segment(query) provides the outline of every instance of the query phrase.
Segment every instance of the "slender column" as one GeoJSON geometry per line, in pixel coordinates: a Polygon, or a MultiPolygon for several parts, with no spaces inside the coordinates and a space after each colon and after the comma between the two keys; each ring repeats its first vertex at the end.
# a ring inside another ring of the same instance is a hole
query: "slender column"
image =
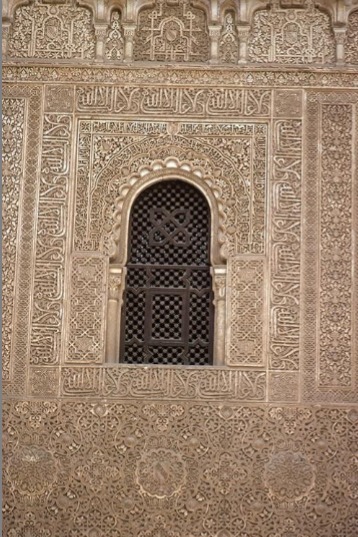
{"type": "Polygon", "coordinates": [[[124,37],[125,44],[124,47],[124,61],[127,62],[132,62],[133,60],[133,42],[135,34],[136,29],[136,25],[133,24],[123,23],[124,37]]]}
{"type": "Polygon", "coordinates": [[[214,365],[219,366],[225,366],[225,349],[226,319],[226,276],[227,270],[225,265],[217,266],[212,267],[212,273],[214,297],[215,315],[214,342],[214,365]]]}
{"type": "Polygon", "coordinates": [[[237,25],[237,30],[239,41],[239,58],[238,63],[247,63],[248,60],[247,55],[247,44],[249,36],[250,27],[249,26],[245,26],[237,25]]]}
{"type": "Polygon", "coordinates": [[[211,43],[210,63],[215,64],[219,62],[219,41],[221,33],[221,26],[214,25],[210,25],[208,26],[211,43]]]}
{"type": "Polygon", "coordinates": [[[95,24],[96,46],[96,60],[99,61],[103,61],[105,56],[105,41],[107,33],[107,24],[103,25],[104,24],[95,24]]]}
{"type": "Polygon", "coordinates": [[[337,64],[343,64],[345,61],[345,53],[346,31],[346,27],[335,27],[334,30],[336,46],[336,60],[337,64]]]}
{"type": "Polygon", "coordinates": [[[120,331],[120,316],[121,312],[125,278],[125,273],[126,269],[121,267],[111,267],[109,277],[109,288],[107,314],[107,326],[106,349],[106,363],[117,363],[119,359],[120,331]]]}

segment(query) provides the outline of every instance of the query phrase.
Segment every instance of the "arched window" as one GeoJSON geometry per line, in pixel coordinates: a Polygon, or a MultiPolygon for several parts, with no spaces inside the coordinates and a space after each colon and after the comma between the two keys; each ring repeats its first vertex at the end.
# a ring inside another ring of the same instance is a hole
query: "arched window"
{"type": "Polygon", "coordinates": [[[149,364],[202,365],[212,364],[213,350],[214,313],[212,283],[210,264],[210,210],[205,197],[199,190],[187,182],[175,179],[157,182],[140,193],[133,205],[130,216],[126,280],[121,317],[120,362],[131,364],[145,363],[149,364]]]}

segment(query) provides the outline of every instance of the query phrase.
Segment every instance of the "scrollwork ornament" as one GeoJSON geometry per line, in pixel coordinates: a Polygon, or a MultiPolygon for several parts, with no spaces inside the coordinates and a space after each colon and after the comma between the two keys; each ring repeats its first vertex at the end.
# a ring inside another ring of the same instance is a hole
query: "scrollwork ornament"
{"type": "Polygon", "coordinates": [[[48,3],[36,0],[29,5],[20,6],[16,9],[13,24],[9,38],[8,53],[10,57],[23,58],[82,59],[89,59],[94,57],[95,49],[95,35],[91,13],[87,8],[77,7],[74,2],[48,3]]]}
{"type": "MultiPolygon", "coordinates": [[[[121,24],[121,17],[119,11],[113,11],[112,13],[110,26],[106,32],[105,39],[105,55],[108,60],[123,60],[124,49],[123,30],[121,24]]],[[[126,37],[128,37],[128,33],[126,33],[126,37]]]]}
{"type": "Polygon", "coordinates": [[[347,63],[352,64],[357,64],[358,62],[357,39],[358,41],[358,10],[351,13],[348,19],[347,32],[345,42],[345,59],[347,63]]]}
{"type": "Polygon", "coordinates": [[[138,28],[135,39],[134,48],[134,59],[139,60],[180,62],[197,61],[208,61],[209,47],[209,39],[206,19],[204,11],[192,5],[189,0],[169,2],[165,0],[156,0],[154,8],[145,8],[140,11],[138,19],[138,28]]]}
{"type": "Polygon", "coordinates": [[[224,24],[221,33],[220,41],[219,45],[220,53],[220,58],[222,62],[227,63],[237,63],[239,56],[239,42],[236,28],[235,23],[235,18],[233,12],[228,12],[225,16],[224,20],[224,24]]]}
{"type": "Polygon", "coordinates": [[[270,9],[257,11],[254,15],[248,46],[250,61],[269,63],[302,64],[316,63],[320,64],[331,63],[335,60],[335,46],[334,37],[329,16],[315,8],[314,3],[307,4],[300,9],[289,8],[281,9],[279,2],[275,2],[270,9]]]}

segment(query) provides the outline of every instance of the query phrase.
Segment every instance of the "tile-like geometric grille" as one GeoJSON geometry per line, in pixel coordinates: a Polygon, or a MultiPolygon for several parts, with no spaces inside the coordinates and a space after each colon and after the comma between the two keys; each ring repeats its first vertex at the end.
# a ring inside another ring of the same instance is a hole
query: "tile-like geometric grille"
{"type": "Polygon", "coordinates": [[[212,363],[213,297],[210,270],[210,211],[204,196],[194,187],[184,181],[172,180],[158,183],[148,188],[138,196],[131,212],[129,251],[126,282],[122,313],[121,361],[127,363],[206,365],[212,363]]]}

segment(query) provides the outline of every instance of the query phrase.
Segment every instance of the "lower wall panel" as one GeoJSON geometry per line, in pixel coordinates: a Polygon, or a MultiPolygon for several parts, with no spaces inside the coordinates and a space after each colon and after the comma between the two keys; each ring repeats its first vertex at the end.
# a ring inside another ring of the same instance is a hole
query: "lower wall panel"
{"type": "Polygon", "coordinates": [[[4,484],[5,535],[11,537],[214,537],[356,537],[358,530],[358,469],[357,456],[358,434],[358,410],[352,408],[273,406],[190,402],[86,401],[20,401],[4,402],[4,433],[5,439],[4,484]]]}

